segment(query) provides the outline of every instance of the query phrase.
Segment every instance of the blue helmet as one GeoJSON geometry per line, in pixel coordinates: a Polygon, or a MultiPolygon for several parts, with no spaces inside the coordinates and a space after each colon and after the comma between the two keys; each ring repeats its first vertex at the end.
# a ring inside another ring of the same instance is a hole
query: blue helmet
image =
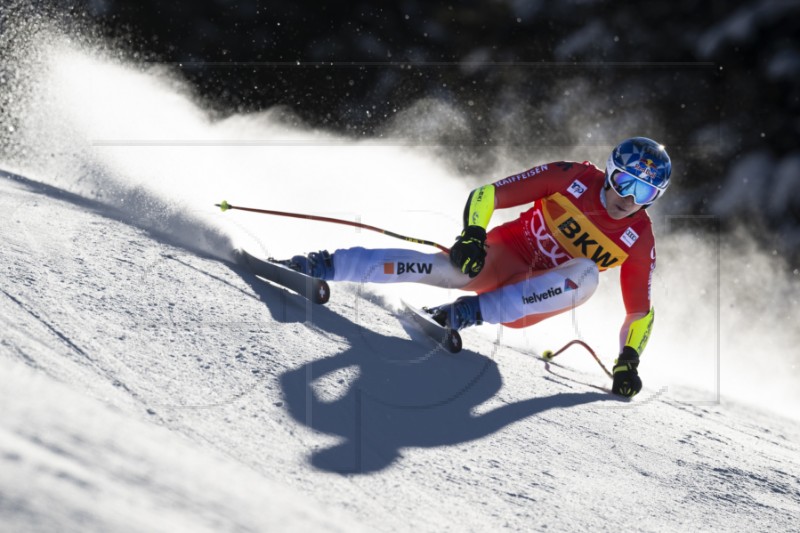
{"type": "Polygon", "coordinates": [[[612,187],[621,196],[633,196],[636,204],[646,206],[655,201],[667,188],[670,182],[671,166],[671,161],[663,146],[650,139],[643,137],[634,137],[624,141],[614,148],[608,159],[606,169],[606,187],[612,187]]]}

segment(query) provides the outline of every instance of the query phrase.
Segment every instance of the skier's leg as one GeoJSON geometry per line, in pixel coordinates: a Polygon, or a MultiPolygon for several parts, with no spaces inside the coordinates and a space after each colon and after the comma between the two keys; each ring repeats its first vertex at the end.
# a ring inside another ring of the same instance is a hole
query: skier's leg
{"type": "Polygon", "coordinates": [[[337,250],[333,253],[334,274],[333,281],[340,281],[386,283],[413,282],[448,288],[461,288],[471,280],[452,265],[447,255],[443,253],[429,254],[407,249],[369,249],[357,247],[337,250]]]}
{"type": "Polygon", "coordinates": [[[484,268],[476,278],[470,278],[451,265],[448,255],[441,253],[428,254],[406,249],[367,249],[360,247],[336,250],[332,255],[326,251],[314,252],[306,256],[298,255],[285,262],[292,268],[309,275],[331,281],[345,281],[385,283],[411,282],[472,291],[480,293],[491,291],[514,279],[527,277],[532,272],[525,261],[505,239],[509,238],[502,233],[502,226],[489,231],[486,244],[489,249],[484,268]]]}
{"type": "Polygon", "coordinates": [[[484,323],[500,324],[517,328],[530,325],[578,306],[589,299],[597,287],[599,270],[593,261],[583,258],[576,258],[552,269],[538,272],[533,275],[494,290],[477,295],[460,297],[454,302],[427,309],[433,319],[442,325],[457,330],[473,325],[484,323]]]}
{"type": "Polygon", "coordinates": [[[484,323],[498,323],[517,328],[531,325],[544,319],[571,309],[586,302],[593,294],[598,284],[599,271],[594,262],[584,258],[576,258],[550,270],[540,272],[525,279],[479,296],[480,310],[484,323]]]}

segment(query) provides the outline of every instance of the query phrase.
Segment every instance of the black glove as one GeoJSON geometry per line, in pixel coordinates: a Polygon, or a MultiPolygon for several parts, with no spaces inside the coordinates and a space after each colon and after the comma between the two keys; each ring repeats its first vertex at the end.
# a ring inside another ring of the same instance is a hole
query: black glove
{"type": "Polygon", "coordinates": [[[455,244],[451,247],[450,256],[451,263],[471,278],[477,277],[484,265],[486,254],[485,248],[486,232],[484,228],[476,225],[470,225],[465,228],[461,235],[457,239],[455,244]]]}
{"type": "Polygon", "coordinates": [[[632,348],[626,345],[615,363],[613,370],[613,378],[612,393],[631,398],[636,395],[642,389],[642,382],[638,375],[639,354],[632,348]]]}

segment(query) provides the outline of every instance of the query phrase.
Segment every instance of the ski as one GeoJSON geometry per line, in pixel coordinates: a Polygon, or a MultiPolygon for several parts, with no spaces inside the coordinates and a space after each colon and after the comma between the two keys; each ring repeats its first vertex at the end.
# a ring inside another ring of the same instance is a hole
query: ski
{"type": "Polygon", "coordinates": [[[457,331],[442,326],[431,318],[431,316],[424,310],[416,307],[403,300],[401,300],[406,310],[423,332],[451,353],[458,353],[462,348],[462,341],[460,335],[457,331]]]}
{"type": "Polygon", "coordinates": [[[303,274],[275,261],[265,261],[255,257],[243,250],[234,250],[234,256],[237,264],[244,267],[257,276],[289,289],[317,304],[326,304],[330,297],[330,290],[326,281],[303,274]]]}

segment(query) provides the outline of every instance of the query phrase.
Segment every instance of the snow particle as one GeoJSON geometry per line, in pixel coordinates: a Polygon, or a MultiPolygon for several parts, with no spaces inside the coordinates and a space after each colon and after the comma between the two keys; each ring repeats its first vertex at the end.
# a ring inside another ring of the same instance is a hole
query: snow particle
{"type": "Polygon", "coordinates": [[[766,136],[765,132],[761,132],[760,136],[761,138],[765,138],[766,136]]]}
{"type": "Polygon", "coordinates": [[[410,18],[411,17],[407,14],[404,16],[405,20],[409,20],[410,18]]]}
{"type": "Polygon", "coordinates": [[[516,20],[517,23],[521,23],[522,21],[522,19],[518,17],[516,20]]]}
{"type": "Polygon", "coordinates": [[[615,35],[613,38],[614,43],[615,42],[619,42],[619,36],[615,35]]]}

